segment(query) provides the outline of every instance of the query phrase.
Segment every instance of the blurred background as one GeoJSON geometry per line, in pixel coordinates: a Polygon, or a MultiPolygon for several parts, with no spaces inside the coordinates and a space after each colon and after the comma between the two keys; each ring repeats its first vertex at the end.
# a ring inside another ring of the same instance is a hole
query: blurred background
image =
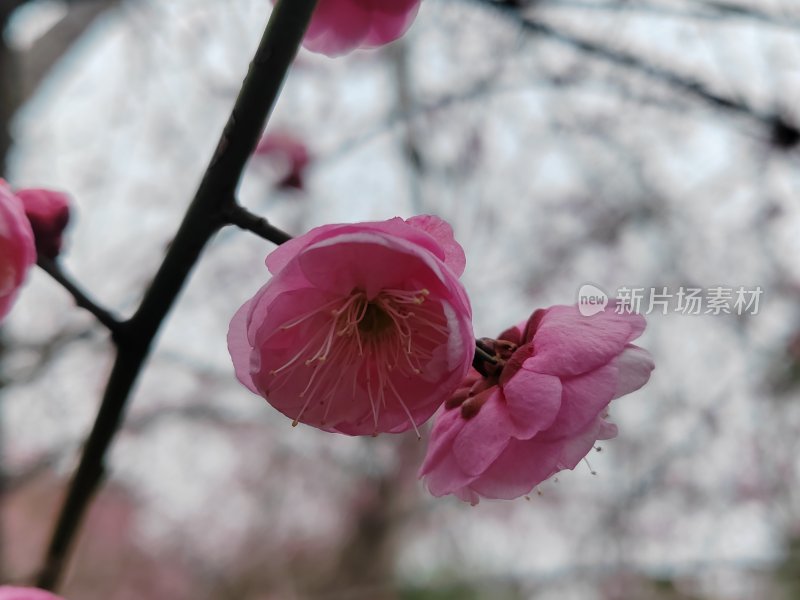
{"type": "MultiPolygon", "coordinates": [[[[757,312],[691,315],[655,309],[640,344],[651,351],[658,367],[647,387],[611,405],[621,434],[589,457],[591,463],[543,484],[529,501],[485,501],[475,507],[429,496],[415,476],[426,444],[409,435],[354,439],[289,425],[289,421],[236,382],[224,342],[230,316],[267,280],[263,260],[271,244],[231,228],[215,238],[166,324],[109,457],[110,475],[88,514],[62,592],[69,600],[459,600],[800,599],[800,82],[800,5],[794,0],[424,0],[416,23],[400,43],[334,60],[301,51],[258,154],[251,159],[241,190],[242,202],[292,234],[326,223],[436,213],[451,223],[469,258],[464,282],[472,298],[477,336],[494,336],[538,307],[576,302],[579,286],[591,282],[609,293],[627,287],[650,289],[762,288],[757,312]]],[[[63,264],[105,306],[128,316],[154,273],[209,160],[271,9],[269,0],[0,0],[0,173],[16,187],[37,186],[67,190],[76,203],[63,264]]],[[[26,583],[36,573],[71,471],[93,421],[113,354],[107,334],[56,284],[37,269],[0,332],[0,392],[2,416],[1,580],[26,583]]]]}

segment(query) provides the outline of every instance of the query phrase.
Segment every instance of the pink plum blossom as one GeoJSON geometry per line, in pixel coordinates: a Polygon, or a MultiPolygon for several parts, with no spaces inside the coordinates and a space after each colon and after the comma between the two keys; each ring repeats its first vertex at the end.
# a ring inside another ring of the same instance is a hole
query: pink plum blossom
{"type": "Polygon", "coordinates": [[[36,252],[33,233],[29,222],[25,215],[22,203],[4,181],[0,178],[0,321],[4,318],[10,310],[19,289],[25,280],[28,270],[36,260],[36,252]]]}
{"type": "Polygon", "coordinates": [[[452,393],[468,373],[474,352],[470,303],[458,278],[465,268],[465,257],[448,224],[434,216],[419,216],[404,220],[396,218],[381,222],[329,225],[319,227],[278,247],[265,260],[272,277],[232,318],[227,343],[239,381],[294,421],[351,436],[404,431],[425,422],[452,393]]]}
{"type": "Polygon", "coordinates": [[[645,329],[645,318],[636,314],[616,314],[614,301],[604,311],[590,317],[582,316],[576,306],[556,306],[535,311],[527,322],[503,332],[497,340],[481,340],[494,362],[484,361],[485,377],[473,370],[437,416],[420,475],[434,496],[452,494],[475,505],[480,498],[511,499],[527,494],[538,484],[564,469],[573,469],[587,454],[597,441],[616,437],[617,427],[606,420],[609,402],[638,389],[647,382],[654,365],[648,351],[630,343],[645,329]]]}
{"type": "Polygon", "coordinates": [[[410,27],[418,12],[421,0],[319,0],[303,42],[303,46],[310,51],[324,54],[332,57],[346,54],[357,48],[373,48],[385,45],[401,37],[410,27]]]}
{"type": "Polygon", "coordinates": [[[5,586],[0,586],[0,600],[64,600],[64,599],[49,592],[36,588],[29,588],[5,586]]]}
{"type": "Polygon", "coordinates": [[[62,242],[62,234],[68,223],[70,215],[70,197],[61,192],[45,189],[31,188],[16,190],[16,195],[22,201],[26,215],[33,229],[37,251],[41,255],[53,259],[57,257],[61,250],[62,242]]]}

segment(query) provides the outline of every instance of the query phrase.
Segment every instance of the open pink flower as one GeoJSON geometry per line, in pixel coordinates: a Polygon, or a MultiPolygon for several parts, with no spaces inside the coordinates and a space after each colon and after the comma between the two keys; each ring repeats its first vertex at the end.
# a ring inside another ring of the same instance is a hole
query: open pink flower
{"type": "Polygon", "coordinates": [[[64,193],[48,189],[30,188],[17,190],[15,194],[21,201],[34,233],[36,248],[38,253],[52,259],[56,258],[61,250],[63,233],[69,221],[70,211],[70,197],[64,193]]]}
{"type": "Polygon", "coordinates": [[[5,586],[0,586],[0,600],[64,600],[64,599],[49,592],[36,588],[28,588],[5,586]]]}
{"type": "Polygon", "coordinates": [[[453,392],[467,374],[474,352],[470,304],[458,279],[465,267],[465,257],[448,224],[433,216],[418,216],[405,221],[397,217],[386,221],[322,226],[284,244],[269,255],[265,264],[274,276],[233,316],[227,342],[239,380],[291,419],[330,431],[354,435],[404,431],[426,421],[453,392]]]}
{"type": "Polygon", "coordinates": [[[36,261],[36,253],[33,234],[30,223],[26,217],[20,199],[12,193],[6,182],[0,179],[0,321],[4,318],[10,310],[19,289],[25,279],[30,266],[36,261]]]}
{"type": "Polygon", "coordinates": [[[411,25],[419,9],[421,0],[319,0],[304,40],[303,44],[306,49],[333,57],[345,54],[357,48],[373,48],[387,44],[401,37],[411,25]]]}
{"type": "Polygon", "coordinates": [[[638,389],[647,382],[654,365],[648,352],[630,343],[646,328],[644,318],[635,314],[616,314],[612,302],[605,311],[590,317],[581,316],[576,306],[558,306],[537,310],[527,322],[503,332],[497,340],[484,340],[484,345],[497,363],[484,362],[487,377],[473,370],[437,417],[420,474],[433,496],[452,494],[475,505],[480,497],[510,499],[527,494],[537,485],[561,470],[574,468],[599,440],[613,438],[617,432],[616,426],[605,420],[609,403],[614,399],[638,389]]]}

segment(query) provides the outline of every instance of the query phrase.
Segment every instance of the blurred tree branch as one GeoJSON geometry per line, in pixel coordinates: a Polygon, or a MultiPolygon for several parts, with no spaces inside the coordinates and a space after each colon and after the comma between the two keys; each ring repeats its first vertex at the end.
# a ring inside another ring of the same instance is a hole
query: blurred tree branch
{"type": "Polygon", "coordinates": [[[70,0],[67,4],[67,13],[35,42],[29,49],[20,51],[9,46],[4,33],[15,11],[31,0],[3,0],[0,10],[0,176],[5,175],[7,155],[12,143],[10,128],[11,121],[21,106],[34,95],[43,81],[58,61],[67,53],[70,48],[88,29],[99,15],[118,4],[118,0],[70,0]]]}
{"type": "Polygon", "coordinates": [[[58,263],[44,256],[39,256],[37,262],[38,266],[46,272],[72,295],[77,306],[86,310],[93,314],[98,321],[111,331],[112,334],[116,334],[121,328],[121,322],[111,313],[104,308],[100,306],[93,300],[76,284],[66,275],[58,263]]]}
{"type": "Polygon", "coordinates": [[[84,0],[70,3],[66,15],[35,41],[31,47],[18,55],[21,84],[21,93],[20,102],[23,103],[30,99],[53,67],[69,49],[88,29],[101,14],[118,4],[119,0],[84,0]]]}
{"type": "MultiPolygon", "coordinates": [[[[716,91],[704,81],[654,63],[641,56],[617,49],[603,42],[589,39],[561,28],[529,15],[527,10],[514,4],[500,3],[490,0],[476,0],[478,3],[497,11],[518,25],[525,33],[548,39],[613,65],[650,78],[709,105],[751,119],[771,132],[777,129],[795,131],[800,138],[800,130],[783,115],[762,111],[738,98],[730,97],[716,91]]],[[[721,3],[705,3],[711,6],[729,6],[721,3]]]]}
{"type": "Polygon", "coordinates": [[[536,5],[541,6],[591,11],[618,12],[625,15],[639,14],[696,20],[724,22],[734,20],[755,21],[779,28],[795,29],[800,28],[800,20],[796,17],[785,15],[778,15],[751,7],[707,0],[688,2],[686,7],[678,7],[672,3],[652,2],[644,0],[638,0],[634,3],[626,0],[610,0],[606,2],[599,2],[588,0],[542,0],[536,5]]]}
{"type": "Polygon", "coordinates": [[[249,211],[245,208],[238,204],[234,203],[226,207],[224,212],[227,222],[238,227],[243,230],[248,231],[266,240],[276,244],[280,244],[290,240],[292,236],[274,226],[264,218],[249,211]]]}

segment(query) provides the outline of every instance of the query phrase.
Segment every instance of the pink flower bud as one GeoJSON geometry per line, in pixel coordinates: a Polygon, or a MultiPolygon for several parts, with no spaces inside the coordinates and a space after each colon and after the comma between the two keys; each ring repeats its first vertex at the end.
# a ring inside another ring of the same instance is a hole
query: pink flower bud
{"type": "Polygon", "coordinates": [[[405,221],[397,217],[388,221],[322,226],[284,244],[269,255],[266,263],[273,276],[236,314],[229,325],[228,346],[239,381],[291,419],[326,430],[356,435],[406,431],[426,421],[453,392],[468,372],[474,352],[469,300],[458,279],[465,267],[465,257],[448,224],[433,216],[418,216],[405,221]]]}
{"type": "Polygon", "coordinates": [[[7,183],[0,178],[0,321],[4,318],[10,310],[19,289],[23,283],[30,267],[36,260],[36,253],[33,233],[29,222],[25,215],[22,203],[18,197],[13,194],[7,183]]]}
{"type": "Polygon", "coordinates": [[[373,48],[385,45],[401,37],[411,25],[418,12],[421,0],[319,0],[304,40],[303,46],[310,51],[325,54],[332,57],[346,54],[357,48],[373,48]]]}
{"type": "Polygon", "coordinates": [[[64,599],[49,592],[36,588],[28,588],[5,586],[0,586],[0,600],[64,600],[64,599]]]}
{"type": "Polygon", "coordinates": [[[31,224],[34,233],[37,251],[41,255],[53,259],[57,257],[60,252],[62,244],[62,234],[68,223],[70,214],[70,199],[66,194],[51,190],[34,188],[17,190],[16,195],[22,202],[27,216],[31,224]]]}
{"type": "Polygon", "coordinates": [[[254,155],[266,157],[276,162],[279,169],[279,179],[276,186],[283,189],[291,188],[300,190],[304,189],[304,180],[305,170],[310,161],[310,155],[308,149],[303,141],[288,133],[272,133],[263,137],[254,151],[254,155]]]}
{"type": "Polygon", "coordinates": [[[654,365],[648,352],[630,343],[646,328],[644,318],[635,314],[615,314],[613,302],[605,311],[590,317],[582,316],[575,306],[556,306],[534,312],[529,321],[502,333],[494,344],[482,345],[496,349],[494,368],[485,377],[473,370],[436,418],[425,460],[419,473],[434,496],[452,494],[474,504],[481,498],[511,499],[527,494],[538,484],[564,469],[573,469],[587,454],[598,440],[609,439],[617,434],[616,426],[606,421],[608,406],[612,400],[638,389],[647,382],[654,365]]]}

